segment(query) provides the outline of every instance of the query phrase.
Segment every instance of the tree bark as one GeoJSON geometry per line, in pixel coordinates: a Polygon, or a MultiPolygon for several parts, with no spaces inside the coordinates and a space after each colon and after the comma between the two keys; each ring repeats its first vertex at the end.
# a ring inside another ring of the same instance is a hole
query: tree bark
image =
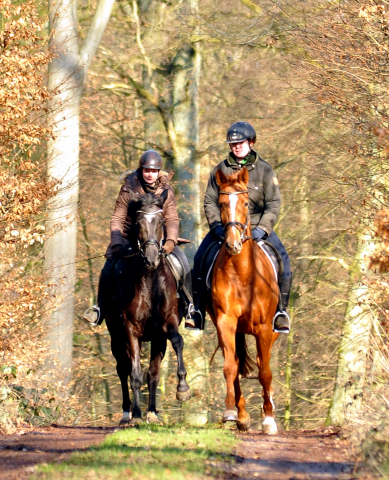
{"type": "Polygon", "coordinates": [[[77,16],[74,2],[71,0],[49,1],[50,19],[51,47],[57,55],[49,66],[49,89],[55,93],[49,107],[50,111],[49,122],[53,129],[54,137],[48,143],[48,157],[47,176],[59,183],[57,193],[48,204],[47,235],[44,252],[44,272],[51,289],[51,298],[50,313],[47,322],[46,344],[48,349],[46,366],[48,370],[56,369],[56,378],[65,385],[70,380],[72,353],[74,295],[77,230],[76,216],[77,212],[79,183],[79,108],[82,89],[87,70],[96,51],[109,19],[114,0],[100,0],[91,27],[80,50],[78,46],[77,27],[77,16]]]}
{"type": "Polygon", "coordinates": [[[374,319],[374,315],[369,298],[369,288],[364,282],[363,276],[367,274],[369,261],[374,248],[370,233],[359,234],[358,242],[358,248],[354,262],[355,282],[350,292],[339,353],[337,371],[334,392],[327,418],[326,424],[343,425],[356,420],[361,413],[363,398],[363,391],[367,366],[370,335],[374,319]]]}

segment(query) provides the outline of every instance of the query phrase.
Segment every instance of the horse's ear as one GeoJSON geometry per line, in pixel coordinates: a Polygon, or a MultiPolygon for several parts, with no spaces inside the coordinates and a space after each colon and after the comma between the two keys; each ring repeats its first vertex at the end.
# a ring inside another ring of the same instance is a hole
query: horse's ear
{"type": "Polygon", "coordinates": [[[242,168],[238,175],[237,180],[247,185],[249,180],[249,173],[247,169],[246,168],[242,168]]]}
{"type": "Polygon", "coordinates": [[[216,181],[219,187],[223,184],[226,183],[226,177],[224,173],[219,169],[216,171],[215,178],[216,176],[216,181]]]}

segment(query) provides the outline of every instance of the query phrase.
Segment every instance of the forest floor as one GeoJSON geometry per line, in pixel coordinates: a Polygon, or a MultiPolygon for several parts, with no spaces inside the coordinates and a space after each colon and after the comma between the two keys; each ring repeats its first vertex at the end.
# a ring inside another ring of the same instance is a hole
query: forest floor
{"type": "MultiPolygon", "coordinates": [[[[263,436],[260,431],[251,431],[246,434],[237,434],[235,447],[230,458],[206,460],[207,470],[206,478],[210,479],[214,478],[229,480],[250,479],[285,480],[324,480],[331,479],[344,480],[373,478],[359,469],[348,440],[341,438],[335,430],[322,429],[320,430],[305,430],[282,432],[272,436],[263,436]]],[[[119,429],[115,428],[68,427],[54,426],[43,428],[26,428],[10,435],[0,435],[0,479],[19,480],[26,480],[34,474],[38,465],[66,461],[75,452],[86,451],[89,447],[101,443],[107,435],[119,429]]]]}

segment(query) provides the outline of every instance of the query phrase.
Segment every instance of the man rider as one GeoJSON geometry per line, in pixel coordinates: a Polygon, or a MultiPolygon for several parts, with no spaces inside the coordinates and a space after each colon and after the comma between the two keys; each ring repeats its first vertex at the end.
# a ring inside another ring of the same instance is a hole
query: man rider
{"type": "Polygon", "coordinates": [[[274,331],[282,333],[289,333],[290,327],[290,320],[286,310],[289,299],[292,276],[289,257],[283,245],[273,230],[280,211],[281,199],[278,180],[270,165],[259,157],[258,153],[252,148],[256,140],[256,133],[253,127],[247,122],[236,122],[228,129],[226,142],[230,147],[230,151],[226,159],[221,162],[211,171],[204,199],[204,208],[210,231],[206,236],[195,255],[192,273],[193,289],[195,310],[191,312],[190,318],[186,319],[185,327],[189,329],[203,329],[206,303],[206,286],[200,269],[203,256],[214,242],[220,242],[225,239],[225,234],[218,204],[219,190],[215,176],[216,172],[219,168],[226,175],[230,175],[242,168],[246,168],[249,173],[248,191],[249,195],[249,210],[253,237],[255,241],[265,240],[276,248],[283,261],[284,271],[280,282],[281,300],[281,308],[276,314],[274,320],[274,331]]]}
{"type": "MultiPolygon", "coordinates": [[[[172,188],[168,183],[172,175],[162,171],[162,158],[155,150],[148,150],[140,157],[138,169],[132,172],[127,172],[121,177],[125,179],[118,196],[111,220],[111,241],[105,255],[107,259],[100,276],[98,294],[98,304],[88,308],[82,318],[93,326],[101,324],[104,319],[108,302],[110,298],[110,274],[115,261],[123,256],[127,248],[131,246],[131,238],[134,232],[131,218],[129,214],[129,206],[131,202],[136,202],[145,194],[152,194],[163,200],[164,238],[163,249],[167,255],[173,251],[179,259],[185,270],[184,275],[184,286],[191,297],[192,291],[190,269],[188,261],[184,253],[177,245],[177,241],[179,226],[179,220],[177,212],[175,196],[172,188]]],[[[180,290],[180,297],[185,310],[192,308],[191,299],[184,298],[184,293],[180,290]]]]}

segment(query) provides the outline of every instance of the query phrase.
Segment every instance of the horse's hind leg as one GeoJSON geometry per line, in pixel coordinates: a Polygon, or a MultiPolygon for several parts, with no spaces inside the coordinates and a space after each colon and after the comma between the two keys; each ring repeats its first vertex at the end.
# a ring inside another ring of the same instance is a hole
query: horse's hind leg
{"type": "Polygon", "coordinates": [[[178,368],[177,369],[177,374],[179,381],[176,394],[176,398],[182,402],[191,399],[191,392],[189,386],[186,381],[186,377],[187,373],[185,367],[183,357],[183,352],[184,342],[182,337],[175,327],[174,331],[169,331],[168,336],[171,342],[177,357],[178,368]]]}
{"type": "Polygon", "coordinates": [[[270,331],[268,336],[256,337],[257,349],[258,378],[263,388],[263,396],[264,402],[263,407],[264,419],[262,423],[262,427],[263,433],[269,434],[273,434],[277,433],[277,426],[274,417],[274,413],[275,407],[272,398],[272,391],[271,387],[272,377],[272,373],[270,367],[271,348],[274,341],[272,337],[273,333],[270,331]]]}
{"type": "Polygon", "coordinates": [[[156,391],[159,383],[160,375],[160,365],[163,358],[165,354],[166,348],[166,338],[161,331],[161,339],[156,339],[152,340],[151,347],[151,353],[150,364],[147,377],[149,393],[149,403],[147,415],[146,419],[148,423],[158,422],[156,407],[156,391]]]}
{"type": "Polygon", "coordinates": [[[238,415],[237,428],[241,431],[247,431],[250,426],[250,417],[249,413],[245,410],[245,400],[242,394],[240,386],[239,374],[234,381],[235,397],[236,406],[238,410],[238,415]]]}

